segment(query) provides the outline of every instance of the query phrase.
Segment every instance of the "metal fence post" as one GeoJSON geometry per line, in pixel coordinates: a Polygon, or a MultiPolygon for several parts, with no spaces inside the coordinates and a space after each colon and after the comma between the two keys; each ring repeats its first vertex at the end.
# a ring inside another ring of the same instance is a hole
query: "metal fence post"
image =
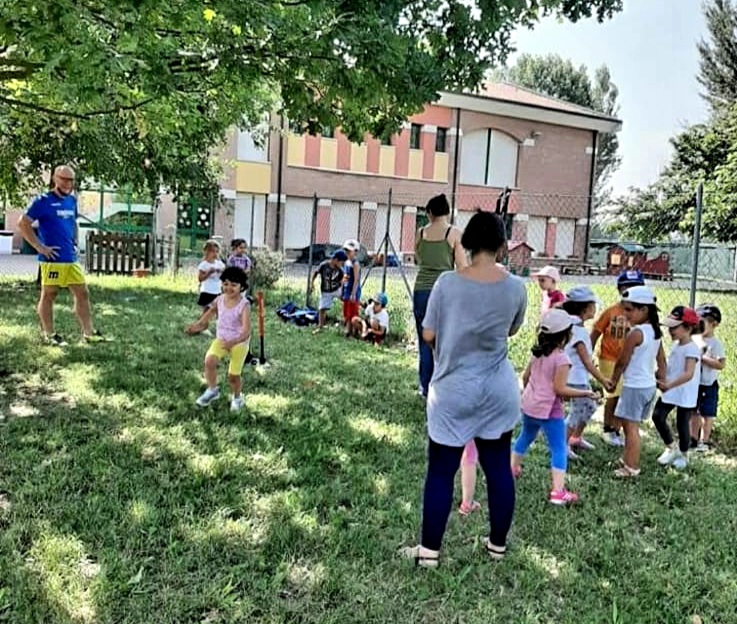
{"type": "Polygon", "coordinates": [[[693,242],[692,270],[690,287],[689,304],[691,308],[695,307],[696,294],[698,277],[700,248],[701,228],[701,223],[703,207],[703,182],[700,182],[697,188],[696,195],[696,202],[693,242]]]}
{"type": "Polygon", "coordinates": [[[388,259],[390,244],[390,223],[392,207],[392,197],[393,191],[390,187],[388,194],[387,214],[384,241],[384,256],[382,278],[382,292],[386,292],[386,284],[388,265],[388,259]]]}
{"type": "Polygon", "coordinates": [[[255,210],[255,194],[252,194],[251,199],[250,227],[249,238],[249,249],[252,253],[253,247],[254,226],[255,210]]]}
{"type": "Polygon", "coordinates": [[[313,193],[313,203],[310,239],[308,251],[308,265],[307,278],[306,301],[305,306],[309,308],[312,294],[312,276],[313,254],[313,248],[315,243],[318,207],[318,198],[316,193],[313,193]]]}

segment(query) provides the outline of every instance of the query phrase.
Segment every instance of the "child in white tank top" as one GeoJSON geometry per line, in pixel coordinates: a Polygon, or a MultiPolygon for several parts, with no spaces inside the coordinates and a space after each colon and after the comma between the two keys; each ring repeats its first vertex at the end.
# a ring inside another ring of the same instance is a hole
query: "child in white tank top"
{"type": "Polygon", "coordinates": [[[622,293],[622,308],[631,328],[628,334],[608,385],[608,389],[613,390],[622,376],[623,389],[614,414],[625,433],[625,444],[621,467],[614,472],[617,477],[637,477],[640,473],[640,423],[649,416],[655,401],[656,389],[656,379],[663,379],[665,368],[665,358],[661,343],[662,333],[660,328],[656,298],[651,289],[645,286],[634,286],[622,293]]]}

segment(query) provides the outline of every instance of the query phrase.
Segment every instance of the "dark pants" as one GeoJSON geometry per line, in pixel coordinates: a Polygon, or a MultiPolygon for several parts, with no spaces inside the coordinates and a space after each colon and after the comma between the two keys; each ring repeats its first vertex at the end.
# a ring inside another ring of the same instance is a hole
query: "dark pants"
{"type": "Polygon", "coordinates": [[[422,339],[422,323],[426,314],[427,306],[431,291],[415,291],[413,297],[413,306],[418,338],[419,364],[419,386],[423,395],[427,396],[429,384],[433,373],[434,367],[433,355],[431,347],[422,339]]]}
{"type": "Polygon", "coordinates": [[[679,448],[681,452],[688,453],[690,442],[690,421],[695,412],[694,409],[679,407],[665,403],[659,398],[654,409],[652,419],[659,434],[666,445],[673,444],[673,436],[667,420],[671,411],[676,407],[676,423],[679,439],[679,448]]]}
{"type": "MultiPolygon", "coordinates": [[[[428,451],[428,466],[424,492],[421,546],[433,550],[439,550],[452,506],[455,475],[460,465],[464,447],[451,447],[442,445],[429,440],[428,451]]],[[[489,537],[493,545],[502,547],[506,545],[506,538],[511,526],[515,503],[514,481],[510,465],[510,455],[512,431],[508,431],[497,440],[475,439],[480,464],[486,477],[489,511],[490,532],[489,537]]]]}

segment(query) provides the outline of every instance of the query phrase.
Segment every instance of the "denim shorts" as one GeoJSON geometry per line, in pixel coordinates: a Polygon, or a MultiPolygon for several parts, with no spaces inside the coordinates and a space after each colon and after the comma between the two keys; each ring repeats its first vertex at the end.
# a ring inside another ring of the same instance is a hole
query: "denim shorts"
{"type": "Polygon", "coordinates": [[[717,414],[719,394],[719,384],[716,380],[712,385],[708,386],[702,385],[699,386],[699,394],[697,411],[699,415],[708,418],[714,418],[717,414]]]}
{"type": "Polygon", "coordinates": [[[656,387],[644,388],[633,388],[624,386],[615,411],[615,416],[620,419],[635,422],[643,422],[649,418],[656,398],[656,387]]]}

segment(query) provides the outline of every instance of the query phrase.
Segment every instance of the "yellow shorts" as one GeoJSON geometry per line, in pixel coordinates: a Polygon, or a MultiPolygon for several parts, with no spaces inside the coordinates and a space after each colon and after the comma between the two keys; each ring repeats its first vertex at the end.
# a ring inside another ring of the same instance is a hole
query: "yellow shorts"
{"type": "MultiPolygon", "coordinates": [[[[610,378],[612,376],[616,362],[608,360],[599,360],[598,365],[599,370],[605,377],[610,378]]],[[[612,392],[605,391],[604,394],[606,398],[617,398],[621,396],[623,384],[623,377],[621,376],[614,391],[612,392]]]]}
{"type": "Polygon", "coordinates": [[[71,285],[81,285],[85,284],[85,278],[81,266],[77,263],[65,263],[43,262],[40,265],[42,286],[49,286],[65,288],[71,285]]]}
{"type": "Polygon", "coordinates": [[[225,350],[221,339],[216,338],[209,347],[206,356],[213,356],[221,360],[228,356],[230,357],[229,363],[228,374],[235,376],[240,376],[242,372],[245,360],[249,350],[248,342],[240,343],[232,347],[230,351],[225,350]]]}

